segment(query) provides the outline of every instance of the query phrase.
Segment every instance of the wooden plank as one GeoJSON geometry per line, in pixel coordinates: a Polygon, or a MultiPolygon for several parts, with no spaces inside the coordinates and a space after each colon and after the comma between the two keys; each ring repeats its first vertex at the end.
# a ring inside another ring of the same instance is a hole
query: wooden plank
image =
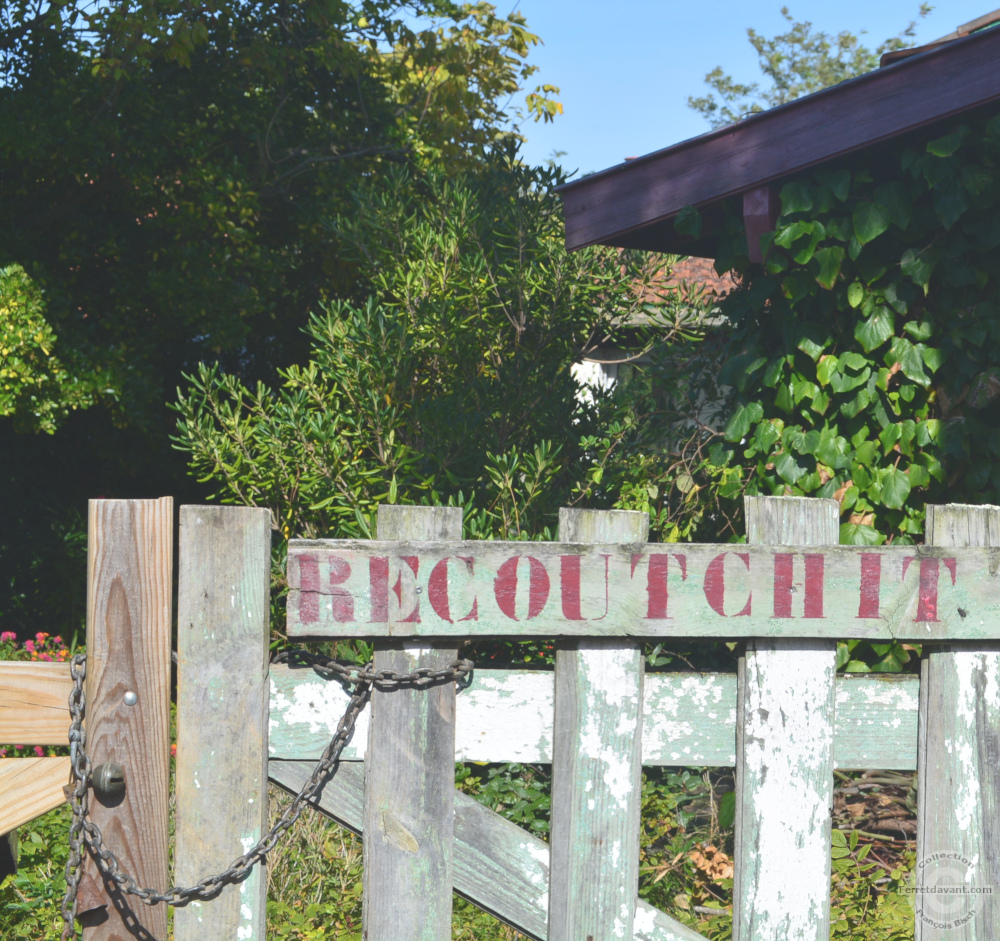
{"type": "MultiPolygon", "coordinates": [[[[1000,699],[1000,645],[959,644],[925,649],[922,662],[917,848],[918,891],[916,903],[916,941],[996,941],[1000,938],[1000,699]],[[948,895],[925,891],[934,886],[952,886],[948,895]],[[971,894],[988,886],[991,893],[971,894]]],[[[947,505],[927,507],[926,538],[936,546],[1000,546],[1000,507],[947,505]]]]}
{"type": "Polygon", "coordinates": [[[69,782],[70,762],[68,757],[0,758],[0,835],[5,834],[60,806],[66,800],[63,789],[69,782]]]}
{"type": "MultiPolygon", "coordinates": [[[[168,815],[173,506],[171,497],[158,500],[91,500],[89,506],[87,647],[87,751],[94,766],[113,760],[125,768],[126,793],[113,799],[90,798],[90,817],[104,834],[105,844],[141,886],[162,890],[168,886],[168,815]]],[[[85,861],[78,897],[78,910],[86,941],[116,941],[142,930],[158,940],[166,937],[166,908],[162,905],[148,907],[105,885],[92,859],[85,861]]]]}
{"type": "Polygon", "coordinates": [[[792,547],[680,545],[634,546],[557,543],[429,542],[292,541],[289,552],[288,632],[292,636],[342,637],[595,636],[747,638],[751,637],[904,640],[914,642],[945,642],[951,640],[1000,640],[1000,553],[995,549],[906,547],[792,547]],[[580,565],[580,593],[561,574],[580,565]]]}
{"type": "Polygon", "coordinates": [[[574,249],[590,244],[620,245],[657,251],[677,251],[683,243],[667,220],[686,206],[711,206],[733,195],[796,174],[808,168],[1000,99],[1000,32],[987,30],[789,103],[561,187],[565,210],[567,248],[574,249]]]}
{"type": "MultiPolygon", "coordinates": [[[[267,826],[267,743],[271,525],[267,508],[184,506],[180,512],[179,547],[175,883],[188,886],[222,869],[257,843],[267,826]]],[[[239,886],[228,886],[212,901],[194,901],[175,911],[174,941],[263,941],[265,935],[266,870],[259,864],[239,886]]]]}
{"type": "Polygon", "coordinates": [[[5,662],[0,662],[0,742],[39,745],[67,745],[70,721],[68,701],[72,686],[68,663],[28,662],[5,662]]]}
{"type": "MultiPolygon", "coordinates": [[[[733,934],[735,941],[828,941],[830,928],[830,876],[831,818],[833,799],[835,679],[836,644],[830,640],[749,640],[740,661],[737,732],[735,873],[733,893],[733,934]]],[[[840,534],[838,501],[801,498],[746,497],[745,502],[748,542],[806,546],[835,542],[840,534]]],[[[788,589],[808,594],[809,569],[799,582],[788,567],[788,589]]]]}
{"type": "MultiPolygon", "coordinates": [[[[644,680],[642,739],[643,765],[735,767],[737,674],[647,673],[644,680]]],[[[456,701],[456,760],[551,763],[555,681],[552,671],[475,670],[469,687],[458,690],[456,701]]],[[[919,677],[905,674],[851,674],[836,677],[835,762],[836,768],[916,770],[919,677]]],[[[316,675],[312,670],[276,665],[271,670],[269,756],[276,759],[318,759],[335,730],[350,698],[341,685],[316,675]]],[[[368,736],[368,711],[359,717],[355,736],[342,753],[345,761],[363,760],[368,736]]]]}
{"type": "MultiPolygon", "coordinates": [[[[368,941],[448,941],[451,937],[454,814],[453,801],[455,738],[455,683],[449,682],[426,688],[404,688],[372,692],[364,814],[366,832],[379,835],[364,841],[363,908],[363,934],[368,941]]],[[[379,539],[460,539],[462,532],[462,510],[455,508],[380,506],[378,512],[379,539]]],[[[419,667],[442,668],[458,657],[455,643],[436,646],[391,641],[376,643],[374,669],[410,672],[419,667]]]]}
{"type": "MultiPolygon", "coordinates": [[[[546,941],[549,891],[549,848],[548,844],[480,804],[468,795],[454,791],[454,891],[536,941],[546,941]]],[[[355,833],[363,831],[364,771],[357,763],[344,762],[314,801],[318,809],[355,833]]],[[[702,936],[639,899],[636,904],[634,941],[702,941],[702,936]]],[[[272,781],[292,793],[297,793],[312,770],[311,762],[271,760],[268,772],[272,781]]]]}
{"type": "MultiPolygon", "coordinates": [[[[644,664],[640,644],[601,637],[566,640],[556,651],[550,842],[551,866],[548,938],[552,941],[576,941],[586,937],[632,939],[638,881],[641,802],[641,730],[644,664]]],[[[648,538],[648,514],[627,511],[561,510],[559,514],[559,538],[574,542],[642,544],[648,538]]],[[[579,594],[583,577],[579,558],[560,572],[565,595],[579,594]]]]}

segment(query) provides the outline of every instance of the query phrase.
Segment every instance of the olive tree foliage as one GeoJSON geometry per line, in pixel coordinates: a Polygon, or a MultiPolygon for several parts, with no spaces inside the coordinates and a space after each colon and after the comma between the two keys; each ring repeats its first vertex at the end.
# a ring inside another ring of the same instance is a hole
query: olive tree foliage
{"type": "MultiPolygon", "coordinates": [[[[863,44],[862,36],[845,30],[835,34],[815,30],[810,21],[796,21],[787,7],[782,7],[781,14],[789,25],[788,31],[769,38],[750,27],[747,31],[748,40],[758,55],[758,63],[765,82],[741,83],[718,66],[706,75],[705,80],[711,91],[705,96],[688,98],[688,105],[707,119],[714,128],[737,122],[747,116],[785,103],[877,68],[881,54],[912,46],[917,20],[912,21],[897,35],[884,40],[873,49],[863,44]]],[[[924,2],[918,10],[918,19],[925,17],[932,9],[924,2]]]]}
{"type": "Polygon", "coordinates": [[[379,502],[446,503],[464,506],[470,535],[521,538],[554,533],[558,507],[582,498],[611,506],[621,492],[594,494],[588,474],[602,458],[598,432],[623,419],[630,407],[618,396],[596,393],[583,397],[570,369],[574,361],[643,311],[653,310],[666,319],[684,319],[650,284],[665,260],[601,247],[570,254],[564,249],[561,207],[551,188],[562,179],[558,171],[521,165],[512,147],[494,150],[483,168],[455,177],[397,171],[359,191],[356,209],[330,223],[367,278],[371,296],[362,302],[333,301],[311,319],[307,330],[312,350],[306,362],[281,370],[278,387],[250,386],[210,365],[201,366],[180,394],[177,446],[187,452],[192,470],[225,501],[268,506],[284,535],[369,536],[373,531],[373,513],[379,502]]]}

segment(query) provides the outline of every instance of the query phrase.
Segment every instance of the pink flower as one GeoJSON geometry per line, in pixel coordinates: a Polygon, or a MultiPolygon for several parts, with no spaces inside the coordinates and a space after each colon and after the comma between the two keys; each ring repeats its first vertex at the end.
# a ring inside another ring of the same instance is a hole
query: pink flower
{"type": "Polygon", "coordinates": [[[16,642],[16,634],[11,631],[8,631],[0,633],[0,642],[16,642]]]}
{"type": "Polygon", "coordinates": [[[7,757],[7,749],[5,748],[0,748],[0,758],[3,758],[7,757]]]}
{"type": "Polygon", "coordinates": [[[57,646],[63,646],[63,640],[60,636],[56,636],[52,638],[52,643],[57,646]]]}
{"type": "Polygon", "coordinates": [[[39,659],[43,661],[49,662],[53,662],[53,658],[50,654],[46,653],[39,654],[39,659]]]}
{"type": "Polygon", "coordinates": [[[42,746],[35,746],[34,749],[35,755],[38,757],[44,757],[44,752],[42,746]]]}
{"type": "Polygon", "coordinates": [[[40,645],[44,645],[47,639],[50,635],[44,632],[38,632],[35,636],[35,641],[40,645]]]}
{"type": "Polygon", "coordinates": [[[35,643],[30,640],[24,642],[24,649],[30,653],[35,653],[35,643]]]}

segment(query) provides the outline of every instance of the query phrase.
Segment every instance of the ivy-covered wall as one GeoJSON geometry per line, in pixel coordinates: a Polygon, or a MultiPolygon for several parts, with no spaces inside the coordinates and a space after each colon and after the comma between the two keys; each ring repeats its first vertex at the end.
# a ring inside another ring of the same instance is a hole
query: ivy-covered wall
{"type": "Polygon", "coordinates": [[[867,166],[853,158],[837,168],[814,170],[780,188],[782,211],[775,233],[765,237],[766,264],[750,265],[739,205],[731,205],[717,263],[719,271],[735,269],[741,281],[722,306],[734,329],[723,379],[736,390],[737,401],[721,442],[712,450],[713,463],[739,473],[746,492],[836,497],[842,508],[841,542],[858,544],[905,543],[921,540],[926,502],[1000,503],[1000,178],[1000,115],[976,119],[871,153],[867,166]]]}

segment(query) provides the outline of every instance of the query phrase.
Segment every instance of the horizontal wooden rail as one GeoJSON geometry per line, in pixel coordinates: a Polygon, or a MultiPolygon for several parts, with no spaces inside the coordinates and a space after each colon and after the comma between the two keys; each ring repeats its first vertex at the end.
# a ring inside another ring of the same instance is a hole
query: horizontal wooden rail
{"type": "Polygon", "coordinates": [[[0,744],[67,745],[70,722],[68,700],[72,687],[69,664],[65,663],[2,661],[0,665],[0,744]]]}
{"type": "MultiPolygon", "coordinates": [[[[736,674],[652,673],[646,675],[643,715],[642,752],[644,765],[733,767],[735,763],[736,674]]],[[[554,675],[547,671],[477,670],[469,687],[458,692],[456,715],[456,756],[459,760],[551,762],[554,706],[554,675]]],[[[835,763],[838,768],[914,770],[916,766],[919,677],[910,675],[839,675],[836,682],[835,763]]],[[[315,759],[321,754],[346,707],[348,697],[341,684],[318,677],[312,670],[278,665],[271,668],[269,752],[271,758],[315,759]]],[[[360,717],[354,738],[342,754],[345,760],[363,759],[367,738],[367,711],[360,717]]]]}
{"type": "Polygon", "coordinates": [[[0,836],[57,807],[65,801],[63,787],[69,783],[70,761],[69,757],[0,758],[0,836]]]}

